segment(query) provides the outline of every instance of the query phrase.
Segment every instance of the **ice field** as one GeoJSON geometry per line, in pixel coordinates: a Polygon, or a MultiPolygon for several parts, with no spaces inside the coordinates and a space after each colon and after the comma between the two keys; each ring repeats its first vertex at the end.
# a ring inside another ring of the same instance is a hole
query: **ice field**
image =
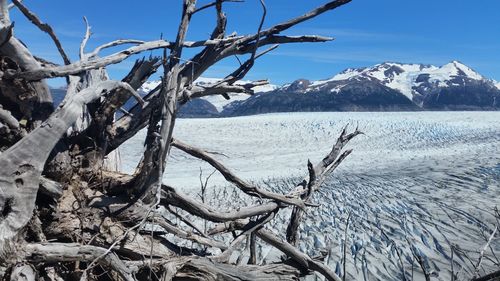
{"type": "MultiPolygon", "coordinates": [[[[342,247],[347,244],[348,280],[413,280],[423,280],[422,267],[426,269],[432,280],[451,280],[452,269],[457,276],[456,280],[469,280],[475,273],[479,255],[498,222],[494,215],[494,207],[500,207],[500,112],[452,112],[364,113],[332,112],[328,113],[291,113],[215,119],[181,119],[177,121],[174,137],[205,150],[220,153],[214,155],[243,178],[257,183],[266,182],[265,186],[286,192],[288,187],[282,181],[304,176],[307,172],[306,164],[308,159],[316,163],[329,151],[344,125],[358,126],[365,134],[358,137],[349,145],[354,151],[334,173],[330,179],[313,198],[321,207],[311,209],[303,226],[301,248],[313,256],[321,250],[329,251],[328,263],[334,270],[341,271],[342,247]],[[344,243],[347,214],[351,214],[346,244],[344,243]]],[[[201,169],[205,178],[214,168],[173,149],[163,181],[188,193],[197,193],[200,185],[199,177],[201,169]]],[[[133,171],[142,154],[143,131],[126,143],[122,152],[123,170],[129,173],[133,171]]],[[[497,234],[485,251],[479,270],[480,275],[500,267],[500,235],[497,234]]],[[[222,177],[216,173],[208,182],[213,193],[227,186],[222,177]]],[[[275,232],[280,233],[288,218],[280,215],[274,222],[275,232]]],[[[261,261],[271,261],[277,253],[267,253],[265,246],[261,251],[261,261]]],[[[239,199],[221,203],[221,208],[228,208],[239,199]]]]}

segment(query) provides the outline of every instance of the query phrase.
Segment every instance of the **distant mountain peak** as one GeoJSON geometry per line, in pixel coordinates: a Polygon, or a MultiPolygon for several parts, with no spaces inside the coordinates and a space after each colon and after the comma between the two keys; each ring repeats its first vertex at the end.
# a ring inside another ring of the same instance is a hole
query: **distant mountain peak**
{"type": "Polygon", "coordinates": [[[369,67],[357,68],[349,68],[328,79],[313,81],[299,79],[278,89],[270,94],[254,96],[244,101],[234,103],[223,114],[232,115],[258,113],[290,111],[314,111],[373,110],[377,111],[384,110],[489,110],[500,109],[500,83],[486,78],[457,59],[441,66],[414,63],[384,62],[369,67]]]}
{"type": "Polygon", "coordinates": [[[400,92],[413,101],[415,96],[421,95],[422,88],[418,88],[423,84],[428,84],[428,87],[445,87],[454,86],[466,83],[466,80],[489,81],[477,72],[458,60],[454,60],[444,65],[440,66],[410,63],[388,62],[377,64],[371,67],[359,68],[349,68],[343,71],[329,79],[314,81],[310,84],[314,87],[325,87],[326,84],[336,81],[347,81],[346,82],[357,80],[374,80],[379,81],[384,85],[400,92]]]}
{"type": "Polygon", "coordinates": [[[484,77],[475,71],[473,69],[462,63],[459,61],[455,60],[451,62],[442,66],[443,67],[440,68],[446,72],[450,73],[450,75],[459,76],[463,76],[476,80],[480,80],[484,79],[484,77]]]}
{"type": "Polygon", "coordinates": [[[286,89],[288,91],[300,91],[298,92],[304,91],[311,85],[311,81],[310,81],[306,79],[298,79],[296,80],[290,84],[288,84],[282,87],[282,89],[286,89]]]}

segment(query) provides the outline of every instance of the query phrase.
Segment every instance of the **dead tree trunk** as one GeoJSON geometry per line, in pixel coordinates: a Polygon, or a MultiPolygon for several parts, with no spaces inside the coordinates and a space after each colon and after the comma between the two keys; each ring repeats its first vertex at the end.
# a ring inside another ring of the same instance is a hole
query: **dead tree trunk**
{"type": "Polygon", "coordinates": [[[184,0],[181,19],[175,41],[116,40],[103,45],[90,52],[85,52],[85,46],[90,37],[89,24],[80,49],[80,60],[71,62],[54,30],[19,0],[0,0],[0,189],[0,276],[5,279],[17,280],[23,278],[30,280],[42,277],[54,280],[79,278],[83,280],[294,280],[315,270],[329,280],[340,280],[332,269],[295,248],[303,211],[311,205],[309,199],[320,187],[324,179],[351,153],[344,146],[360,132],[356,130],[349,134],[344,129],[334,147],[319,164],[308,164],[309,175],[287,194],[279,194],[244,181],[207,152],[173,138],[177,110],[189,100],[211,95],[224,95],[233,92],[253,94],[252,88],[267,83],[262,81],[240,85],[234,84],[249,72],[257,59],[281,44],[331,41],[331,38],[312,35],[294,36],[283,35],[289,28],[350,2],[346,0],[332,1],[295,18],[268,28],[264,27],[266,4],[261,0],[263,14],[256,33],[249,35],[226,35],[227,18],[223,10],[223,3],[240,1],[220,0],[201,6],[193,0],[184,0]],[[171,148],[179,149],[210,164],[245,194],[263,200],[259,205],[222,211],[185,195],[173,187],[163,185],[161,181],[171,148]],[[10,20],[9,9],[17,9],[35,25],[52,39],[63,59],[65,65],[57,65],[36,57],[14,36],[14,28],[10,20]],[[144,127],[148,130],[143,158],[133,176],[105,170],[104,159],[144,127]],[[196,86],[192,83],[219,60],[236,55],[245,55],[249,58],[221,81],[207,86],[196,86]],[[216,10],[215,27],[209,39],[201,41],[187,41],[187,32],[191,19],[199,13],[212,8],[216,10]],[[109,81],[105,70],[108,65],[120,63],[132,56],[151,50],[164,50],[164,57],[138,60],[123,81],[109,81]],[[277,264],[256,265],[256,239],[281,251],[287,258],[277,264]],[[284,208],[293,208],[286,240],[265,227],[284,208]],[[55,110],[46,79],[64,77],[68,83],[66,98],[55,110]],[[135,92],[161,66],[163,70],[162,84],[142,98],[135,92]],[[229,257],[248,237],[251,257],[248,265],[229,263],[229,257]],[[137,102],[130,112],[115,120],[115,114],[132,96],[137,102]],[[185,222],[188,227],[177,226],[158,210],[160,206],[185,222]],[[107,56],[98,56],[104,48],[133,44],[133,46],[107,56]],[[203,220],[217,225],[206,233],[195,227],[193,220],[203,220]],[[190,241],[195,245],[203,245],[205,251],[168,240],[164,234],[172,234],[180,241],[190,241]],[[199,49],[198,53],[190,59],[182,58],[184,48],[199,49]],[[176,213],[173,207],[191,216],[176,213]],[[269,49],[259,52],[262,47],[270,45],[269,49]],[[87,122],[80,122],[85,114],[87,122]],[[227,238],[222,242],[217,235],[227,238]]]}

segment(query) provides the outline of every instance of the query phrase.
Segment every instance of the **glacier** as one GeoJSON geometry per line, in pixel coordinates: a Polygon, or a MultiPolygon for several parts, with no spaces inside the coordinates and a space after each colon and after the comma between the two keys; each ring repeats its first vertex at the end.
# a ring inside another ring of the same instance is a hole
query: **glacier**
{"type": "MultiPolygon", "coordinates": [[[[302,237],[299,248],[311,255],[327,252],[327,262],[331,268],[340,270],[344,244],[348,247],[347,266],[348,280],[401,280],[414,275],[416,280],[423,278],[416,261],[419,257],[435,280],[451,280],[451,263],[461,279],[470,279],[474,271],[470,261],[477,261],[479,252],[497,222],[494,216],[494,209],[500,201],[500,112],[392,112],[388,113],[352,112],[331,112],[327,113],[288,113],[212,119],[178,119],[173,137],[211,152],[243,178],[279,192],[286,192],[298,179],[307,174],[307,160],[319,161],[331,148],[343,126],[358,126],[364,133],[349,144],[353,152],[332,175],[313,199],[320,207],[310,209],[301,229],[302,237]],[[350,220],[345,243],[345,229],[348,213],[350,220]]],[[[211,167],[178,151],[173,149],[168,162],[164,182],[194,196],[198,194],[200,183],[200,169],[204,178],[213,171],[211,167]]],[[[217,173],[210,178],[209,189],[212,194],[209,203],[220,209],[226,209],[250,203],[217,173]]],[[[146,132],[142,131],[126,143],[121,151],[125,172],[132,173],[142,154],[142,141],[146,132]]],[[[289,214],[285,211],[270,224],[275,232],[284,233],[289,214]]],[[[271,262],[281,256],[262,244],[259,257],[260,262],[271,262]]],[[[493,256],[489,250],[485,252],[482,273],[496,269],[493,256]]],[[[500,251],[500,239],[494,239],[491,245],[497,256],[500,251]]]]}

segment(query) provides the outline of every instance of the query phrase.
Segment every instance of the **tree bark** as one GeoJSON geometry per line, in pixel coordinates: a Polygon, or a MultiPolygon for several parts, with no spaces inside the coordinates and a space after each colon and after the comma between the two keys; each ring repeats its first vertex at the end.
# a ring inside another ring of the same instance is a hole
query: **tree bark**
{"type": "Polygon", "coordinates": [[[175,41],[121,39],[102,44],[89,52],[84,51],[91,38],[90,26],[85,17],[86,31],[79,49],[80,60],[70,61],[54,29],[19,0],[9,5],[6,0],[0,0],[0,167],[0,278],[15,280],[137,280],[295,280],[316,270],[330,280],[339,279],[327,266],[294,248],[302,213],[310,204],[309,198],[319,187],[327,174],[331,173],[350,152],[343,147],[356,133],[349,135],[344,131],[333,149],[322,162],[311,168],[308,179],[286,194],[276,193],[245,181],[209,153],[173,138],[177,110],[189,100],[214,95],[221,95],[229,99],[229,93],[253,94],[253,88],[269,83],[263,80],[242,84],[235,83],[250,71],[257,59],[275,49],[278,44],[329,41],[333,38],[311,35],[289,36],[280,33],[296,25],[349,2],[345,0],[332,1],[296,18],[264,29],[267,7],[261,0],[263,11],[257,33],[243,36],[226,35],[227,18],[223,10],[223,4],[240,0],[218,0],[198,7],[195,0],[183,0],[182,14],[175,41]],[[244,194],[260,201],[253,206],[243,206],[237,209],[219,210],[184,194],[173,187],[165,185],[161,182],[172,146],[211,165],[244,194]],[[64,62],[61,66],[32,55],[27,47],[15,36],[9,12],[14,7],[40,30],[50,36],[64,62]],[[147,126],[145,151],[134,175],[121,174],[106,164],[123,143],[147,126]],[[224,58],[242,54],[250,57],[221,81],[210,85],[198,86],[193,84],[205,71],[224,58]],[[187,41],[187,33],[192,17],[210,8],[215,8],[214,29],[206,40],[187,41]],[[157,49],[165,51],[163,57],[137,60],[128,75],[120,81],[110,81],[105,67],[125,61],[134,55],[157,49]],[[294,208],[288,235],[295,238],[290,244],[265,228],[277,213],[286,208],[294,208]],[[290,258],[271,264],[257,264],[257,245],[262,242],[281,251],[290,258]],[[46,78],[66,77],[67,92],[63,101],[55,110],[46,78]],[[162,84],[143,97],[136,92],[161,66],[163,70],[162,84]],[[230,264],[230,256],[236,254],[248,236],[250,259],[247,264],[230,264]],[[184,48],[202,49],[190,59],[184,59],[184,48]],[[221,224],[208,231],[197,226],[197,222],[221,224]],[[137,103],[127,112],[121,109],[132,97],[137,103]],[[120,48],[118,52],[100,57],[102,51],[112,47],[120,48]],[[118,119],[114,118],[119,110],[127,113],[118,119]],[[261,53],[259,49],[267,45],[273,45],[261,53]],[[124,49],[123,44],[134,45],[124,49]]]}

